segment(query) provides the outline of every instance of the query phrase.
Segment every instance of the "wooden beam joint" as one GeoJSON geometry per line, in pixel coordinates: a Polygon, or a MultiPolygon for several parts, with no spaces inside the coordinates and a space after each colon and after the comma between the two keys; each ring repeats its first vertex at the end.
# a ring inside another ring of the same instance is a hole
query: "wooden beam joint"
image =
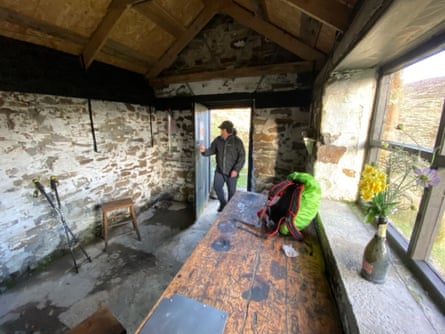
{"type": "Polygon", "coordinates": [[[109,6],[106,14],[91,37],[88,43],[85,47],[83,52],[81,56],[85,69],[88,69],[94,60],[95,57],[99,52],[105,43],[111,31],[125,11],[132,6],[147,1],[145,0],[112,0],[109,6]]]}

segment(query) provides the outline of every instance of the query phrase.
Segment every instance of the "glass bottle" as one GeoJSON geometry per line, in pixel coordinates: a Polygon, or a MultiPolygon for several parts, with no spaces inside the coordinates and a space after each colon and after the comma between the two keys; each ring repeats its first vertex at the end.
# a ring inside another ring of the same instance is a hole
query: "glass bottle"
{"type": "Polygon", "coordinates": [[[360,275],[369,281],[380,284],[384,283],[389,266],[390,260],[389,248],[386,241],[387,217],[377,217],[377,230],[374,236],[366,246],[363,256],[362,266],[360,275]]]}

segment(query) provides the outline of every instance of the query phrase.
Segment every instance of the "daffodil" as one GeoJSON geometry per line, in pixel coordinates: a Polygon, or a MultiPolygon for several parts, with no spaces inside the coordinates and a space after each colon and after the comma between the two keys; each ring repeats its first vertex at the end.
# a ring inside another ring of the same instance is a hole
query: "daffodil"
{"type": "Polygon", "coordinates": [[[437,185],[440,181],[436,170],[426,166],[422,167],[413,167],[422,164],[427,165],[426,161],[419,160],[419,156],[413,155],[401,148],[397,148],[390,153],[384,165],[383,169],[374,164],[366,164],[361,174],[359,184],[359,191],[366,210],[366,221],[371,222],[378,216],[383,217],[395,212],[395,211],[402,202],[402,198],[408,198],[408,191],[417,187],[421,187],[425,188],[437,185]]]}

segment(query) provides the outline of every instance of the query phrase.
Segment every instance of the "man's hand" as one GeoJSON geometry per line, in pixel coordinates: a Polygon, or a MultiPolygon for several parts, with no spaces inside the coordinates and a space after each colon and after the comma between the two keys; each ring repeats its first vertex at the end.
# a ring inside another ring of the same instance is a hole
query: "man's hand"
{"type": "Polygon", "coordinates": [[[199,151],[202,153],[204,153],[206,149],[205,148],[203,145],[199,145],[199,151]]]}
{"type": "Polygon", "coordinates": [[[232,170],[230,175],[232,179],[233,178],[234,178],[238,176],[238,172],[236,170],[232,170]]]}

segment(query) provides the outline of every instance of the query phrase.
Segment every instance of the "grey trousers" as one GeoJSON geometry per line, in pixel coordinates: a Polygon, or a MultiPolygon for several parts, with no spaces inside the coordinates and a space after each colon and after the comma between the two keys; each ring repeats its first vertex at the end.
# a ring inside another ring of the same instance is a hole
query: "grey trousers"
{"type": "Polygon", "coordinates": [[[224,207],[228,201],[232,198],[236,191],[236,189],[237,181],[238,177],[233,177],[233,178],[228,175],[223,174],[216,171],[215,170],[214,181],[214,189],[221,206],[224,207]],[[227,184],[228,193],[228,197],[226,201],[223,186],[224,188],[224,184],[227,184]]]}

